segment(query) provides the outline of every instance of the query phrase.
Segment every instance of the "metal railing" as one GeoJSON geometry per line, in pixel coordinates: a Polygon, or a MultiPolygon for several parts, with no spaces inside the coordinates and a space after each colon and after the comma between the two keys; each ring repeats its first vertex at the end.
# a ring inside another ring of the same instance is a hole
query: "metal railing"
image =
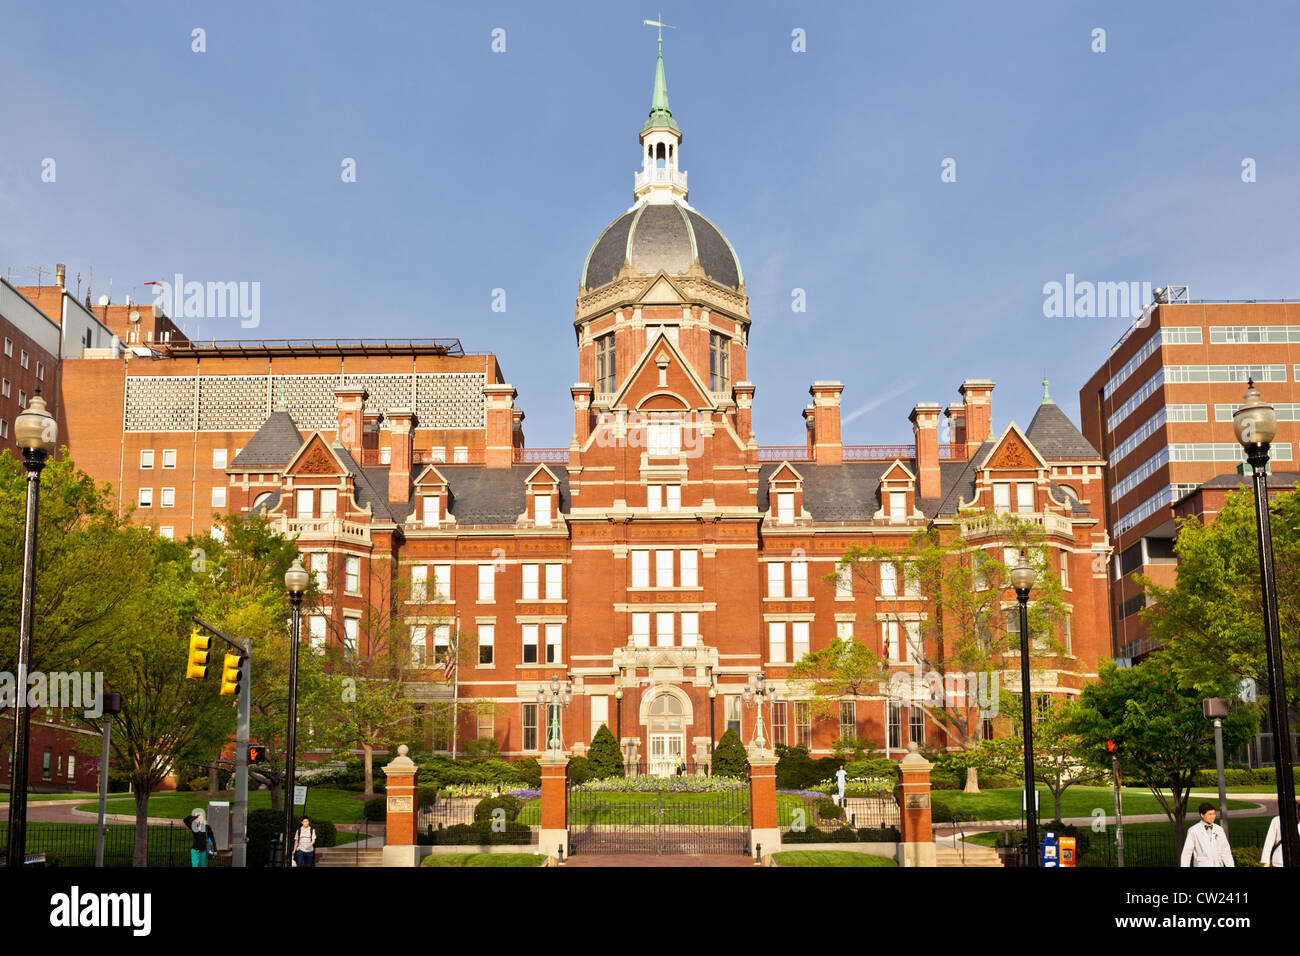
{"type": "MultiPolygon", "coordinates": [[[[96,858],[96,824],[28,823],[26,838],[26,851],[29,857],[44,855],[46,866],[81,867],[94,867],[96,858]]],[[[147,865],[151,867],[187,867],[191,865],[190,852],[193,845],[193,834],[179,822],[168,826],[148,826],[147,865]]],[[[133,867],[136,830],[135,825],[106,825],[104,867],[133,867]]],[[[0,824],[0,848],[8,846],[8,822],[3,820],[0,824]]]]}
{"type": "Polygon", "coordinates": [[[569,457],[569,451],[568,447],[558,448],[523,448],[515,447],[513,451],[513,460],[517,463],[550,463],[567,464],[569,457]]]}

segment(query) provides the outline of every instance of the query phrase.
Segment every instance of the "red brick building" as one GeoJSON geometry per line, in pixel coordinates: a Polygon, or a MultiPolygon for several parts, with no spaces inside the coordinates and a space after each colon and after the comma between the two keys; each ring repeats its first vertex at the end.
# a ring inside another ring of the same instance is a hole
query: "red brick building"
{"type": "Polygon", "coordinates": [[[297,539],[324,598],[307,622],[307,640],[365,652],[377,612],[396,616],[411,647],[408,696],[421,708],[447,708],[449,686],[432,680],[459,636],[456,739],[492,738],[508,756],[535,753],[547,744],[538,690],[554,677],[574,682],[562,729],[565,746],[580,754],[602,723],[620,731],[630,763],[662,772],[678,760],[706,763],[712,738],[735,726],[750,740],[755,716],[740,701],[744,684],[762,672],[779,695],[767,739],[826,752],[841,735],[868,739],[897,757],[912,740],[943,746],[947,740],[921,709],[879,693],[843,701],[839,721],[814,721],[806,700],[794,699],[789,669],[804,653],[852,635],[903,670],[915,652],[875,598],[823,582],[851,544],[901,548],[917,529],[939,525],[1002,557],[1000,532],[970,511],[1014,512],[1040,526],[1051,567],[1062,579],[1071,615],[1060,636],[1067,652],[1045,671],[1036,693],[1075,693],[1110,649],[1105,572],[1110,542],[1101,520],[1102,459],[1046,394],[1028,428],[993,428],[991,380],[967,379],[955,404],[918,403],[910,413],[916,441],[902,446],[844,446],[840,431],[840,382],[815,381],[805,410],[806,446],[763,448],[751,425],[756,386],[746,379],[751,320],[740,259],[724,234],[689,203],[679,129],[668,105],[660,58],[651,112],[640,133],[641,168],[634,176],[634,206],[605,227],[586,258],[574,314],[577,360],[572,440],[566,449],[526,449],[516,395],[491,355],[464,355],[446,343],[194,342],[171,340],[119,356],[64,363],[70,442],[77,462],[114,486],[139,519],[183,533],[206,530],[215,514],[257,512],[297,539]],[[940,416],[946,417],[950,441],[940,442],[940,416]]]}

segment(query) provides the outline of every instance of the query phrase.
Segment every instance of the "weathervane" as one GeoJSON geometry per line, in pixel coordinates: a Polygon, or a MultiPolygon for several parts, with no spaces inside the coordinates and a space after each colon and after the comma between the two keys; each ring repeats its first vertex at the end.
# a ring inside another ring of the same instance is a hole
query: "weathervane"
{"type": "Polygon", "coordinates": [[[662,52],[662,29],[666,27],[670,29],[676,29],[676,27],[662,22],[661,19],[654,20],[644,19],[642,24],[654,26],[658,28],[658,41],[660,55],[662,52]]]}

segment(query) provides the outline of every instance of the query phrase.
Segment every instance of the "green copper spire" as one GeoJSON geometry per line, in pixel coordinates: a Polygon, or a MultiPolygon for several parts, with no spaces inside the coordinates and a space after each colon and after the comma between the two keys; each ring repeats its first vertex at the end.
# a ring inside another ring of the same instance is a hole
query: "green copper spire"
{"type": "Polygon", "coordinates": [[[1045,375],[1043,381],[1043,397],[1042,404],[1054,404],[1054,401],[1050,397],[1048,390],[1048,379],[1045,372],[1045,375]]]}
{"type": "Polygon", "coordinates": [[[656,21],[644,21],[650,25],[660,26],[659,51],[657,60],[652,100],[649,117],[643,127],[643,131],[657,127],[667,127],[679,133],[681,129],[673,118],[669,105],[662,54],[662,41],[661,28],[666,24],[660,24],[656,21]]]}

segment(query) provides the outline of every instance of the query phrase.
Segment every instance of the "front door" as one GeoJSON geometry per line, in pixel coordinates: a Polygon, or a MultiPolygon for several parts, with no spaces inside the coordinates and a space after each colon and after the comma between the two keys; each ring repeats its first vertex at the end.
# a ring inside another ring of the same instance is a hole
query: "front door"
{"type": "Polygon", "coordinates": [[[675,775],[679,766],[682,762],[684,751],[684,735],[671,733],[651,733],[649,740],[650,747],[649,762],[649,774],[664,777],[675,775]]]}

